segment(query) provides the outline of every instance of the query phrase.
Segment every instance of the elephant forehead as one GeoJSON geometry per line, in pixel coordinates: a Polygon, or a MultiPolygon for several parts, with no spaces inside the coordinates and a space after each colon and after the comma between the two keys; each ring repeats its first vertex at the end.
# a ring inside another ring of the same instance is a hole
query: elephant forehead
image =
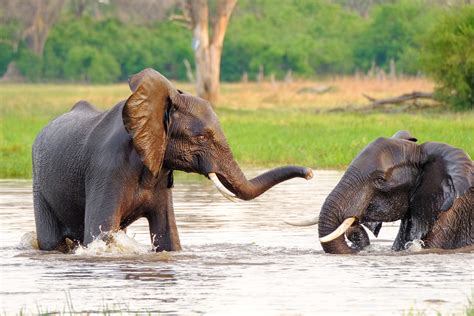
{"type": "Polygon", "coordinates": [[[219,140],[224,138],[217,116],[209,105],[205,104],[200,104],[198,103],[184,108],[180,108],[172,115],[178,127],[175,132],[193,135],[197,135],[205,133],[211,133],[215,138],[219,140]]]}
{"type": "Polygon", "coordinates": [[[194,97],[186,97],[186,106],[178,109],[186,116],[190,117],[195,118],[201,121],[211,123],[217,123],[217,116],[208,102],[202,99],[194,97]]]}
{"type": "Polygon", "coordinates": [[[409,143],[410,142],[383,138],[379,138],[364,148],[354,160],[353,165],[359,169],[367,172],[382,171],[384,172],[393,167],[406,163],[411,160],[411,154],[415,148],[411,148],[417,145],[409,143]]]}
{"type": "Polygon", "coordinates": [[[191,113],[191,122],[192,128],[198,131],[202,131],[206,129],[211,130],[215,132],[220,131],[220,127],[218,119],[215,113],[211,109],[207,109],[204,107],[200,107],[191,113]]]}
{"type": "Polygon", "coordinates": [[[218,120],[217,116],[213,110],[212,109],[210,105],[206,104],[196,107],[198,108],[197,113],[197,117],[201,119],[204,123],[207,126],[218,125],[218,120]]]}

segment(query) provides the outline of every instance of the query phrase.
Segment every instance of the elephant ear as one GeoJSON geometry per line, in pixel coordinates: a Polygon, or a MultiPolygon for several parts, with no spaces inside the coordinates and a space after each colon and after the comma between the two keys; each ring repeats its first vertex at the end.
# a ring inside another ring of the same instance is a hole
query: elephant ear
{"type": "Polygon", "coordinates": [[[145,165],[155,177],[159,174],[162,164],[167,142],[167,128],[169,117],[169,111],[172,104],[170,100],[175,97],[178,92],[168,80],[158,72],[151,68],[147,68],[129,78],[129,84],[132,94],[126,101],[122,113],[123,122],[125,127],[132,137],[134,146],[137,151],[140,155],[145,165]]]}
{"type": "Polygon", "coordinates": [[[407,141],[417,142],[417,138],[413,137],[408,131],[404,130],[401,130],[397,132],[390,138],[400,139],[409,140],[407,141]]]}
{"type": "Polygon", "coordinates": [[[474,173],[473,163],[470,157],[466,152],[462,150],[443,143],[432,142],[428,142],[421,145],[421,149],[423,156],[423,172],[429,187],[433,189],[433,194],[442,194],[442,203],[439,210],[443,211],[448,210],[452,205],[455,199],[463,195],[469,188],[473,186],[473,171],[474,173]]]}
{"type": "Polygon", "coordinates": [[[417,239],[424,239],[432,229],[435,222],[441,212],[449,210],[452,206],[455,199],[466,193],[473,184],[473,164],[471,159],[467,153],[462,150],[443,143],[427,142],[419,146],[421,155],[420,164],[422,171],[417,181],[417,186],[410,199],[410,210],[405,218],[402,219],[398,235],[392,247],[395,251],[404,249],[407,242],[417,239]]]}

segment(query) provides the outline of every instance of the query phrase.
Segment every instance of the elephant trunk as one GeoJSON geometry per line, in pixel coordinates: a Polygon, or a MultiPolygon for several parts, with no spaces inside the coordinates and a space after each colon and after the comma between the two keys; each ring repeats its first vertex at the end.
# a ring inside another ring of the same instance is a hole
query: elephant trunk
{"type": "Polygon", "coordinates": [[[275,185],[286,180],[297,177],[304,178],[308,180],[311,179],[313,174],[311,169],[309,168],[294,166],[288,166],[276,168],[266,172],[250,180],[247,179],[236,162],[232,159],[226,171],[221,173],[217,173],[217,176],[220,182],[229,190],[236,195],[237,198],[244,200],[250,200],[257,197],[275,185]]]}
{"type": "MultiPolygon", "coordinates": [[[[328,205],[328,201],[326,200],[321,211],[319,218],[318,232],[321,239],[328,236],[337,230],[339,226],[344,222],[338,218],[337,214],[339,213],[336,208],[328,205]]],[[[322,248],[326,253],[339,254],[347,254],[355,252],[347,244],[345,240],[345,234],[341,234],[340,236],[335,239],[331,241],[325,242],[321,242],[322,248]]]]}
{"type": "Polygon", "coordinates": [[[319,218],[318,232],[323,250],[328,253],[339,254],[346,254],[355,252],[355,250],[348,246],[345,240],[345,233],[358,223],[362,213],[367,207],[366,202],[368,197],[365,193],[363,189],[359,190],[352,189],[356,187],[362,188],[363,186],[355,184],[356,179],[346,172],[339,183],[326,199],[322,207],[319,218]]]}

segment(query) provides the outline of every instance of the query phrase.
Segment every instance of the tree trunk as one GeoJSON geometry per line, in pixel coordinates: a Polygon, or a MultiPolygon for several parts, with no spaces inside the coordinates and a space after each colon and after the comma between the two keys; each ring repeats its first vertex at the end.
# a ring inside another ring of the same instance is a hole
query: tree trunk
{"type": "Polygon", "coordinates": [[[13,61],[8,64],[6,72],[3,75],[0,79],[0,82],[20,82],[24,80],[24,78],[20,73],[16,66],[16,63],[13,61]]]}
{"type": "Polygon", "coordinates": [[[23,33],[23,38],[31,51],[40,57],[43,53],[44,46],[50,29],[59,16],[65,0],[50,0],[46,1],[42,0],[35,0],[33,4],[35,8],[35,13],[30,25],[23,33]]]}
{"type": "Polygon", "coordinates": [[[71,4],[72,10],[74,14],[77,18],[81,18],[83,16],[88,3],[88,0],[70,0],[71,4]]]}
{"type": "Polygon", "coordinates": [[[211,41],[209,37],[209,13],[207,0],[188,0],[187,7],[189,11],[191,20],[191,25],[193,33],[193,47],[195,51],[196,71],[196,88],[198,96],[208,100],[212,105],[217,102],[219,94],[220,68],[221,57],[224,38],[230,17],[235,6],[237,0],[219,0],[217,4],[217,15],[214,20],[213,27],[213,35],[211,41]]]}

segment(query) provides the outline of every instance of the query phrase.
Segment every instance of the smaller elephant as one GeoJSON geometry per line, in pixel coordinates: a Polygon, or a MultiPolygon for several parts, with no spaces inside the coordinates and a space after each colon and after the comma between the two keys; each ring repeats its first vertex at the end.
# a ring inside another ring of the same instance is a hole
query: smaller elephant
{"type": "Polygon", "coordinates": [[[425,248],[456,249],[474,244],[474,174],[473,162],[465,151],[443,143],[429,142],[418,145],[416,138],[406,131],[399,131],[390,138],[378,138],[363,149],[352,162],[337,185],[327,197],[322,207],[319,218],[299,223],[288,223],[306,227],[318,223],[320,241],[325,252],[339,254],[356,252],[371,243],[362,224],[377,236],[383,222],[390,222],[401,220],[399,231],[392,247],[394,251],[404,250],[406,246],[415,240],[421,240],[425,248]],[[352,242],[352,247],[347,246],[344,236],[352,242]]]}

